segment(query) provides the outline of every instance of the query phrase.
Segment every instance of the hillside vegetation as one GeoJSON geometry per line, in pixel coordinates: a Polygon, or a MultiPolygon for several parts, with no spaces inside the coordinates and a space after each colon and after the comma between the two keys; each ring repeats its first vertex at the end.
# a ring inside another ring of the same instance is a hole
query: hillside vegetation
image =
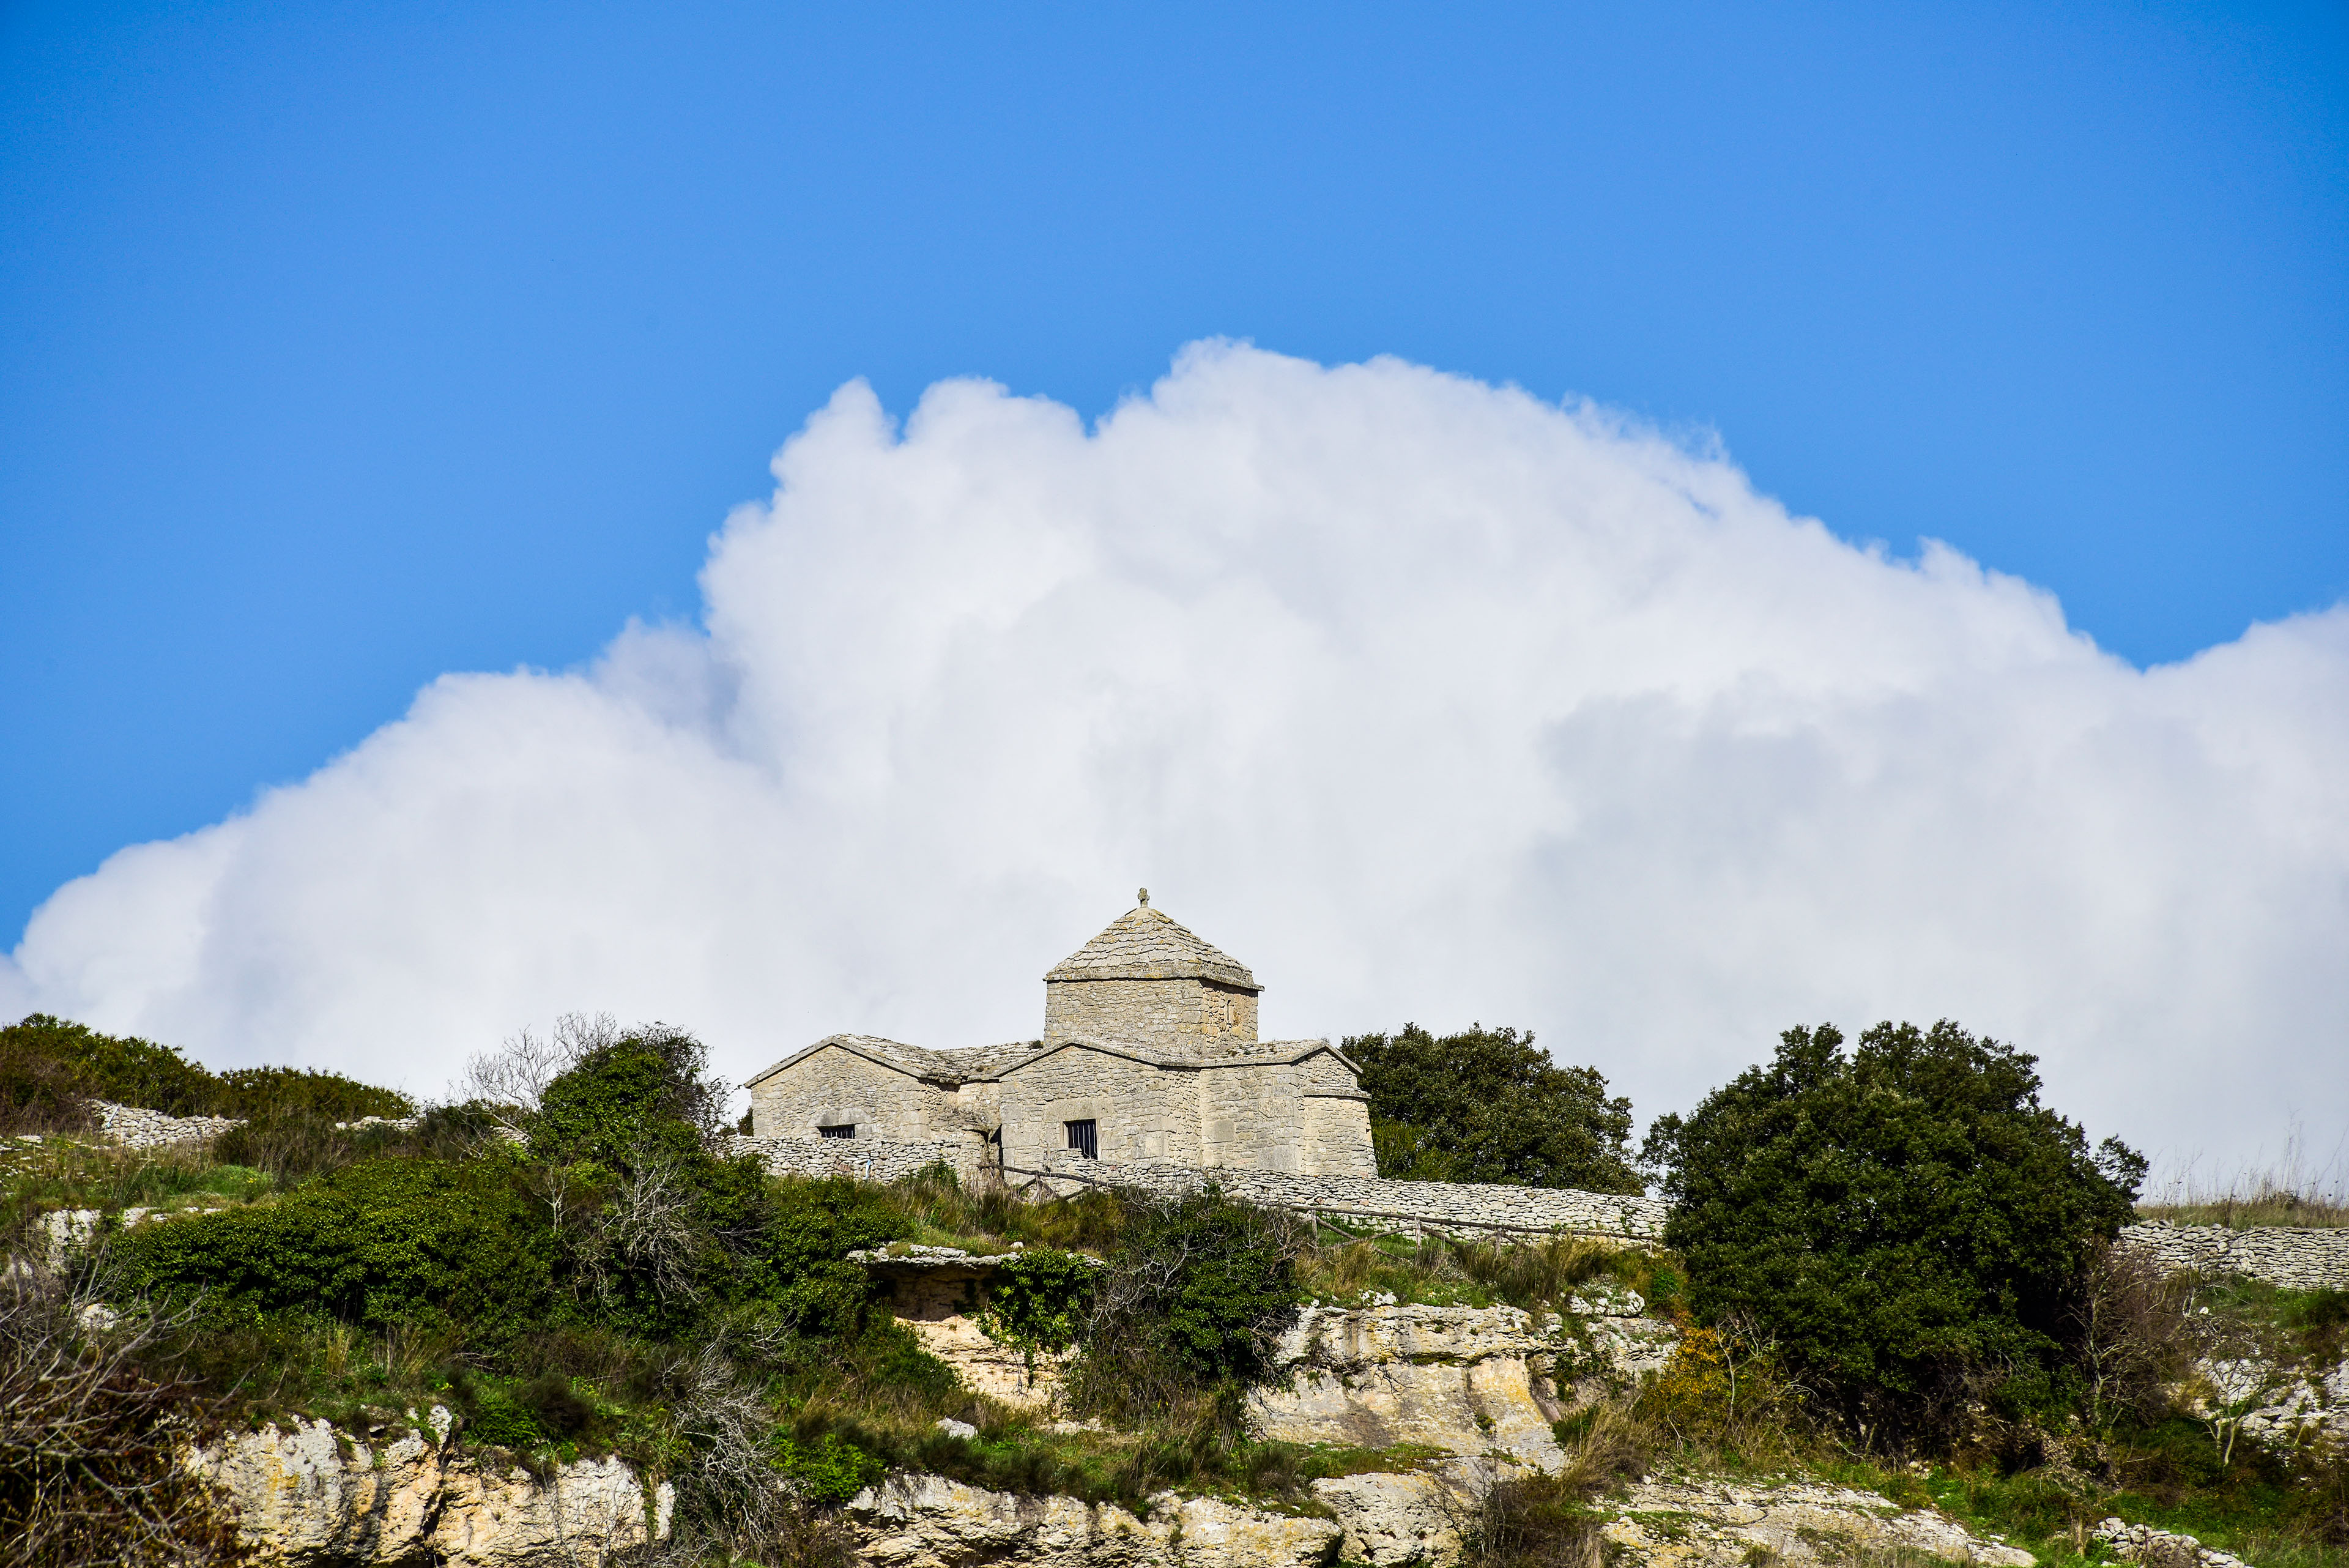
{"type": "Polygon", "coordinates": [[[1398,1033],[1346,1037],[1340,1046],[1361,1067],[1361,1086],[1368,1093],[1379,1174],[1387,1179],[1560,1188],[1605,1192],[1640,1192],[1644,1185],[1633,1168],[1627,1145],[1633,1123],[1629,1099],[1608,1096],[1606,1078],[1592,1067],[1561,1066],[1535,1046],[1532,1033],[1480,1025],[1440,1038],[1414,1023],[1398,1033]]]}
{"type": "MultiPolygon", "coordinates": [[[[477,1099],[428,1109],[413,1127],[336,1127],[406,1103],[325,1074],[249,1080],[301,1088],[256,1099],[164,1048],[37,1017],[0,1033],[26,1083],[179,1085],[166,1109],[240,1106],[256,1120],[205,1148],[137,1153],[101,1147],[55,1101],[44,1137],[0,1152],[13,1251],[42,1255],[45,1210],[163,1208],[176,1218],[98,1232],[60,1273],[11,1270],[0,1298],[0,1532],[26,1562],[229,1562],[233,1539],[173,1464],[174,1447],[212,1429],[301,1415],[384,1434],[450,1409],[463,1444],[540,1466],[611,1453],[677,1488],[675,1563],[842,1563],[839,1504],[894,1466],[998,1489],[1147,1506],[1167,1487],[1309,1510],[1312,1479],[1423,1465],[1427,1452],[1257,1440],[1245,1417],[1276,1338],[1304,1305],[1382,1300],[1562,1312],[1597,1279],[1631,1287],[1682,1332],[1675,1359],[1646,1386],[1561,1422],[1567,1470],[1496,1488],[1467,1546],[1480,1563],[1591,1563],[1599,1498],[1643,1473],[1809,1474],[1866,1484],[2008,1532],[2052,1563],[2098,1560],[2086,1531],[2108,1513],[2189,1531],[2269,1568],[2349,1564],[2349,1474],[2338,1459],[2239,1442],[2193,1394],[2196,1360],[2218,1348],[2322,1364],[2343,1354],[2344,1296],[2148,1274],[2110,1246],[2143,1168],[2042,1106],[2031,1058],[1950,1025],[1871,1029],[1849,1053],[1833,1029],[1789,1031],[1775,1055],[1652,1134],[1643,1156],[1676,1207],[1662,1253],[1570,1238],[1477,1243],[1364,1235],[1202,1193],[1177,1199],[1111,1190],[1050,1202],[966,1189],[943,1167],[894,1186],[782,1179],[722,1153],[723,1094],[697,1040],[672,1028],[585,1029],[476,1067],[477,1099]],[[981,1305],[989,1333],[1035,1355],[1069,1357],[1063,1422],[975,1395],[887,1313],[855,1251],[914,1242],[1018,1255],[981,1305]]],[[[1547,1145],[1513,1134],[1498,1168],[1538,1147],[1630,1166],[1602,1081],[1560,1087],[1535,1078],[1522,1121],[1423,1113],[1423,1129],[1453,1138],[1541,1121],[1562,1100],[1601,1113],[1592,1142],[1547,1145]]],[[[1404,1031],[1381,1061],[1400,1083],[1425,1033],[1404,1031]]]]}
{"type": "Polygon", "coordinates": [[[138,1038],[112,1036],[44,1014],[35,1014],[0,1029],[0,1135],[97,1129],[88,1101],[100,1100],[160,1111],[177,1116],[211,1116],[239,1118],[303,1117],[328,1121],[356,1121],[365,1116],[406,1117],[417,1108],[405,1096],[331,1073],[274,1066],[212,1073],[172,1048],[138,1038]]]}

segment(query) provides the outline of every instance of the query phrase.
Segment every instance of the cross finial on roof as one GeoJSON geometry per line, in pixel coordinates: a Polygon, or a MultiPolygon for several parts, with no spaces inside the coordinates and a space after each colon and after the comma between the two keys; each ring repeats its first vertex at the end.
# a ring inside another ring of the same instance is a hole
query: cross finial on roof
{"type": "Polygon", "coordinates": [[[1139,888],[1138,898],[1140,906],[1146,907],[1149,903],[1149,895],[1146,887],[1139,888]]]}

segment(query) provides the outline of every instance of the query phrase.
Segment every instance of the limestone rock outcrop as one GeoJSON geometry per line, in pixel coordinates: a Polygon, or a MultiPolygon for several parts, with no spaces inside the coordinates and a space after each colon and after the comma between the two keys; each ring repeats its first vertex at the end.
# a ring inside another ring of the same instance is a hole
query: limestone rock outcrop
{"type": "Polygon", "coordinates": [[[956,1370],[969,1388],[1018,1408],[1041,1410],[1050,1407],[1061,1386],[1063,1358],[1041,1352],[1030,1354],[989,1336],[978,1318],[976,1293],[981,1282],[1017,1254],[977,1255],[957,1249],[899,1243],[887,1249],[851,1253],[850,1257],[888,1285],[890,1313],[916,1336],[926,1350],[956,1370]]]}
{"type": "Polygon", "coordinates": [[[1373,1568],[1409,1568],[1413,1565],[1452,1563],[1460,1557],[1464,1524],[1473,1517],[1487,1486],[1519,1468],[1505,1460],[1454,1459],[1413,1471],[1367,1473],[1316,1480],[1309,1488],[1315,1499],[1329,1509],[1341,1529],[1340,1560],[1373,1568]]]}
{"type": "Polygon", "coordinates": [[[2329,1367],[2319,1365],[2287,1366],[2256,1356],[2206,1357],[2198,1361],[2183,1390],[2185,1406],[2195,1415],[2279,1454],[2303,1449],[2349,1452],[2349,1357],[2329,1367]]]}
{"type": "Polygon", "coordinates": [[[1528,1366],[1528,1358],[1557,1355],[1562,1343],[1557,1334],[1537,1332],[1527,1314],[1514,1307],[1381,1306],[1307,1308],[1279,1344],[1275,1364],[1286,1381],[1258,1391],[1251,1401],[1257,1425],[1266,1437],[1300,1442],[1346,1443],[1371,1449],[1413,1443],[1474,1457],[1495,1451],[1543,1469],[1556,1469],[1565,1459],[1550,1426],[1567,1411],[1528,1366]]]}
{"type": "Polygon", "coordinates": [[[666,1536],[673,1495],[665,1484],[647,1492],[629,1466],[616,1459],[583,1460],[557,1468],[546,1480],[452,1448],[449,1413],[435,1407],[429,1429],[371,1444],[321,1421],[231,1435],[191,1453],[188,1463],[226,1494],[253,1561],[274,1568],[389,1568],[428,1564],[458,1568],[594,1568],[614,1554],[666,1536]]]}
{"type": "Polygon", "coordinates": [[[1537,1376],[1549,1380],[1562,1403],[1577,1408],[1606,1397],[1633,1391],[1644,1378],[1663,1369],[1679,1345],[1679,1331],[1671,1323],[1646,1316],[1647,1303],[1637,1292],[1610,1281],[1595,1281],[1581,1286],[1568,1303],[1568,1319],[1548,1318],[1547,1331],[1553,1339],[1571,1339],[1572,1345],[1528,1362],[1537,1376]]]}
{"type": "Polygon", "coordinates": [[[2203,1546],[2196,1537],[2159,1530],[2145,1524],[2132,1524],[2116,1517],[2102,1521],[2090,1537],[2111,1547],[2122,1560],[2165,1568],[2250,1568],[2240,1557],[2203,1546]]]}
{"type": "Polygon", "coordinates": [[[1327,1563],[1340,1527],[1327,1520],[1265,1512],[1207,1499],[1154,1498],[1146,1519],[1111,1504],[1089,1504],[1068,1497],[1026,1497],[980,1489],[933,1475],[904,1472],[860,1493],[844,1507],[860,1562],[884,1568],[976,1568],[982,1564],[1019,1564],[1043,1568],[1305,1568],[1327,1563]]]}
{"type": "Polygon", "coordinates": [[[1905,1549],[1954,1563],[1986,1564],[1992,1568],[2031,1568],[2035,1560],[2028,1551],[1976,1537],[1947,1517],[1930,1510],[1903,1511],[1880,1494],[1829,1485],[1673,1481],[1636,1484],[1615,1519],[1601,1529],[1614,1558],[1640,1568],[1742,1568],[1765,1553],[1786,1563],[1845,1563],[1865,1554],[1905,1549]]]}

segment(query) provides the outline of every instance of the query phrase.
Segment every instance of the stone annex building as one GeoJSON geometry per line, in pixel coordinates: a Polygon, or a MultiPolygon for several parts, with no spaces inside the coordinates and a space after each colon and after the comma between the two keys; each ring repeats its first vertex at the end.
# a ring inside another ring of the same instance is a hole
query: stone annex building
{"type": "Polygon", "coordinates": [[[1265,1042],[1257,1040],[1258,984],[1246,968],[1150,905],[1144,890],[1140,904],[1047,973],[1043,1037],[1016,1044],[932,1050],[866,1035],[833,1034],[750,1079],[754,1137],[836,1137],[908,1143],[971,1140],[978,1162],[1030,1169],[1068,1157],[1337,1176],[1375,1176],[1367,1101],[1354,1064],[1326,1040],[1265,1042]]]}

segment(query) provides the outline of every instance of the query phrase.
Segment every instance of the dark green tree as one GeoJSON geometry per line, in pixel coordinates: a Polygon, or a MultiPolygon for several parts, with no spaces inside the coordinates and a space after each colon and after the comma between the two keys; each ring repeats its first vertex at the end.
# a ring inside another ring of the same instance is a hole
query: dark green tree
{"type": "Polygon", "coordinates": [[[1636,1193],[1644,1186],[1628,1158],[1631,1116],[1629,1100],[1608,1097],[1606,1079],[1593,1067],[1561,1066],[1535,1046],[1532,1033],[1473,1025],[1464,1032],[1438,1038],[1413,1023],[1398,1033],[1347,1037],[1341,1047],[1361,1070],[1361,1084],[1369,1094],[1380,1175],[1392,1179],[1505,1184],[1636,1193]]]}
{"type": "Polygon", "coordinates": [[[1987,1393],[2012,1407],[2038,1407],[2060,1396],[2066,1321],[2090,1257],[2128,1220],[2146,1162],[2115,1139],[2092,1154],[2081,1128],[2039,1103],[2035,1058],[1943,1020],[1928,1031],[1887,1022],[1867,1031],[1848,1055],[1834,1026],[1786,1030],[1775,1058],[1713,1093],[1686,1118],[1668,1114],[1651,1127],[1643,1153],[1673,1206],[1664,1240],[1687,1260],[1691,1306],[1707,1324],[1734,1317],[1777,1345],[1808,1387],[1872,1440],[1892,1447],[1946,1415],[1960,1397],[1987,1393]]]}

